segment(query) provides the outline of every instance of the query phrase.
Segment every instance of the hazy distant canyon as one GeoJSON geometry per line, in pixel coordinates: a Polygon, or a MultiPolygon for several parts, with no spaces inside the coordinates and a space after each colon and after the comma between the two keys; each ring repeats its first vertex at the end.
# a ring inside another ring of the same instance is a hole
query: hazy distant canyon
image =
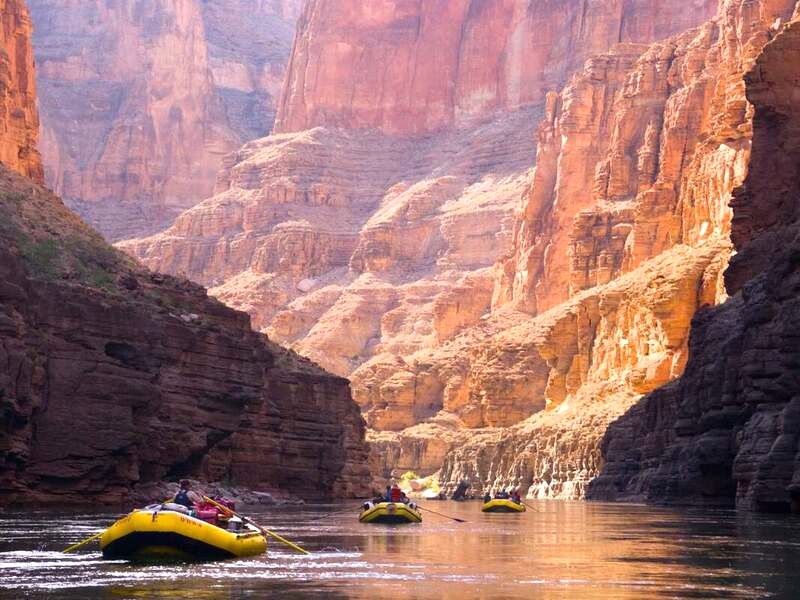
{"type": "Polygon", "coordinates": [[[212,193],[223,157],[249,140],[268,134],[271,128],[302,0],[155,0],[149,3],[132,0],[30,0],[37,66],[42,126],[40,148],[44,158],[47,184],[111,241],[156,231],[170,224],[177,214],[212,193]]]}

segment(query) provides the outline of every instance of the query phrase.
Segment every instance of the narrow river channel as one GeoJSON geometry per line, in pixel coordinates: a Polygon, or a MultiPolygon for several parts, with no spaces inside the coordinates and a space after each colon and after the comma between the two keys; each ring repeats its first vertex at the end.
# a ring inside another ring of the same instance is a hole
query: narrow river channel
{"type": "Polygon", "coordinates": [[[63,548],[114,522],[116,514],[32,512],[0,512],[0,598],[110,599],[323,598],[440,598],[463,600],[473,598],[610,599],[675,598],[800,598],[800,519],[793,517],[738,514],[731,511],[710,511],[574,502],[545,501],[529,503],[536,509],[520,515],[481,514],[479,503],[429,502],[428,507],[469,521],[460,524],[426,512],[423,524],[399,526],[359,525],[354,511],[319,519],[332,511],[347,509],[347,505],[242,509],[257,521],[308,548],[313,555],[304,557],[271,540],[268,554],[257,558],[201,564],[147,565],[103,561],[96,545],[70,556],[60,553],[63,548]]]}

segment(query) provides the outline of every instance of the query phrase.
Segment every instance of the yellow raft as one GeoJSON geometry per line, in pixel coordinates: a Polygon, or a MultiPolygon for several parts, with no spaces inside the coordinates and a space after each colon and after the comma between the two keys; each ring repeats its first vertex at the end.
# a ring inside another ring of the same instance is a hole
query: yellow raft
{"type": "Polygon", "coordinates": [[[215,560],[258,555],[266,552],[267,542],[263,535],[249,526],[237,532],[229,531],[191,516],[175,512],[144,509],[135,511],[115,523],[105,531],[100,540],[100,546],[105,559],[152,560],[215,560]]]}
{"type": "Polygon", "coordinates": [[[484,512],[501,513],[520,513],[525,512],[526,508],[523,504],[517,503],[510,499],[493,499],[488,502],[484,503],[481,510],[484,512]]]}
{"type": "Polygon", "coordinates": [[[402,503],[382,502],[373,504],[374,503],[366,503],[359,517],[359,522],[364,523],[399,524],[410,523],[422,523],[422,515],[413,505],[409,505],[402,503]]]}

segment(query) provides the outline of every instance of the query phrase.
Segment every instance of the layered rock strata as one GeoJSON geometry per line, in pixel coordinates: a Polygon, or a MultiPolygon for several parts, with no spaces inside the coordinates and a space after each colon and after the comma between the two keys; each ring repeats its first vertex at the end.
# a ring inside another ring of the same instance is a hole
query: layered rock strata
{"type": "MultiPolygon", "coordinates": [[[[283,133],[246,145],[230,162],[220,178],[221,193],[182,215],[169,231],[121,246],[154,269],[183,274],[213,286],[216,296],[254,315],[255,325],[340,375],[353,375],[356,396],[373,428],[396,431],[434,418],[450,395],[462,427],[510,426],[544,407],[544,401],[526,387],[548,369],[542,360],[517,379],[514,396],[494,399],[504,388],[500,382],[485,381],[488,410],[477,409],[467,382],[457,383],[461,370],[453,368],[445,375],[428,373],[428,350],[442,346],[491,312],[497,257],[512,254],[513,214],[528,185],[536,152],[535,134],[548,88],[558,86],[589,53],[606,50],[618,41],[650,41],[703,21],[713,10],[715,2],[697,2],[689,13],[681,3],[598,2],[580,11],[575,3],[559,2],[538,7],[528,2],[447,3],[312,2],[308,3],[300,22],[276,128],[283,133]]],[[[615,60],[631,63],[642,49],[625,44],[615,60]]]]}
{"type": "Polygon", "coordinates": [[[275,130],[282,132],[299,131],[318,126],[377,128],[392,134],[424,133],[452,126],[474,117],[541,103],[546,92],[559,86],[590,55],[604,51],[617,42],[651,42],[695,26],[713,15],[717,1],[667,2],[624,0],[593,2],[517,0],[386,2],[355,0],[309,0],[301,17],[275,130]]]}
{"type": "Polygon", "coordinates": [[[301,0],[279,3],[248,0],[159,0],[152,2],[89,0],[77,3],[64,0],[30,0],[34,25],[42,124],[42,148],[48,185],[108,238],[114,240],[157,231],[169,225],[176,215],[211,194],[224,156],[248,140],[265,135],[270,131],[301,0]]]}
{"type": "MultiPolygon", "coordinates": [[[[727,298],[721,276],[730,251],[730,194],[744,180],[750,155],[752,111],[744,96],[744,73],[793,8],[792,2],[723,2],[717,17],[699,28],[649,47],[622,45],[591,60],[561,94],[549,97],[547,116],[540,130],[536,172],[515,229],[512,253],[500,263],[490,316],[435,351],[414,353],[402,368],[367,363],[352,375],[357,397],[366,389],[371,412],[413,416],[419,406],[442,413],[428,424],[374,438],[406,467],[415,456],[420,467],[445,457],[441,480],[452,485],[465,476],[478,483],[521,486],[534,496],[580,497],[603,463],[598,449],[606,427],[646,393],[680,375],[686,364],[691,317],[702,305],[714,305],[727,298]],[[578,302],[581,307],[570,320],[555,317],[578,302]],[[462,435],[462,426],[485,428],[476,435],[462,435]]],[[[373,467],[392,467],[373,456],[373,467]]]]}
{"type": "Polygon", "coordinates": [[[157,270],[184,274],[211,287],[219,298],[254,315],[254,323],[278,342],[288,344],[343,377],[377,354],[402,355],[443,342],[480,318],[490,306],[494,257],[509,251],[514,207],[526,186],[535,149],[534,128],[541,114],[535,106],[457,130],[411,139],[371,132],[318,128],[298,133],[274,135],[245,145],[230,161],[219,182],[226,190],[181,215],[172,228],[151,238],[123,243],[121,247],[157,270]]]}
{"type": "Polygon", "coordinates": [[[36,92],[33,54],[31,46],[31,21],[24,0],[0,0],[0,162],[10,168],[41,183],[43,176],[41,160],[37,147],[39,121],[36,104],[36,92]]]}
{"type": "Polygon", "coordinates": [[[331,375],[251,330],[248,316],[207,297],[206,291],[193,283],[148,272],[112,248],[47,191],[3,169],[0,173],[0,410],[4,426],[0,436],[0,503],[125,501],[133,486],[188,476],[261,490],[283,490],[313,498],[364,494],[367,475],[364,424],[345,380],[331,375]]]}
{"type": "Polygon", "coordinates": [[[721,306],[701,312],[693,323],[690,360],[683,378],[645,397],[610,427],[603,441],[604,470],[590,487],[590,498],[604,499],[732,505],[749,509],[776,511],[800,510],[799,413],[800,405],[800,347],[797,336],[800,314],[800,231],[797,195],[800,111],[796,101],[800,66],[800,20],[783,26],[774,40],[767,44],[746,79],[748,100],[755,106],[753,147],[749,173],[743,186],[735,193],[732,237],[738,253],[724,276],[731,299],[721,306]]]}

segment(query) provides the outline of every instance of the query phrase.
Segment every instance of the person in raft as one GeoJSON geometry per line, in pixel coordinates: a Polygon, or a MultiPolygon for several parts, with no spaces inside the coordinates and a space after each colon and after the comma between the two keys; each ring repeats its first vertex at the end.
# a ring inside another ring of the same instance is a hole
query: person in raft
{"type": "Polygon", "coordinates": [[[387,488],[387,493],[385,499],[386,502],[391,502],[398,503],[396,502],[408,503],[409,500],[403,491],[399,487],[396,483],[392,483],[392,485],[387,488]]]}
{"type": "Polygon", "coordinates": [[[180,480],[180,488],[173,499],[173,503],[184,506],[189,509],[193,509],[195,505],[203,502],[203,497],[197,493],[191,490],[191,482],[188,480],[180,480]]]}
{"type": "Polygon", "coordinates": [[[514,502],[518,504],[521,504],[521,499],[518,489],[513,489],[510,495],[510,499],[514,502]]]}
{"type": "Polygon", "coordinates": [[[507,491],[504,489],[495,495],[496,499],[509,499],[509,495],[507,491]]]}
{"type": "Polygon", "coordinates": [[[490,493],[488,490],[483,497],[483,502],[486,503],[490,502],[492,498],[490,493]]]}

